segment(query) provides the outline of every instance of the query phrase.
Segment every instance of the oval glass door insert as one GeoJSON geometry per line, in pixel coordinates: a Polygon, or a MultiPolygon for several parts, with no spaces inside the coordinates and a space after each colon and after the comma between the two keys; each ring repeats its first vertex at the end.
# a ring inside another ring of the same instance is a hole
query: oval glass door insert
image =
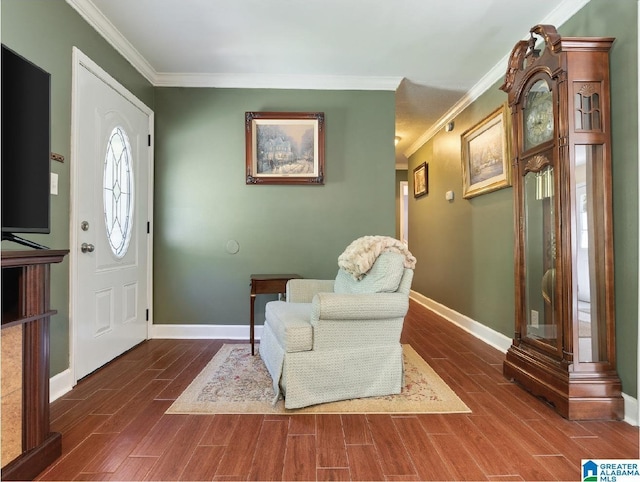
{"type": "Polygon", "coordinates": [[[112,131],[107,146],[104,164],[103,189],[104,211],[104,217],[107,236],[113,254],[119,259],[123,258],[126,254],[132,234],[133,221],[134,188],[131,150],[128,137],[123,127],[117,126],[112,131]]]}

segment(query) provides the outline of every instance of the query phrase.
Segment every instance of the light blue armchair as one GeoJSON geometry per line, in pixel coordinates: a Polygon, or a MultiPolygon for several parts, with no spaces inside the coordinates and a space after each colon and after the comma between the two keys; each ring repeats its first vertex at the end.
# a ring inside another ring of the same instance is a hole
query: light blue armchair
{"type": "Polygon", "coordinates": [[[293,279],[287,283],[287,301],[274,301],[267,303],[265,323],[261,338],[259,352],[272,378],[276,394],[284,396],[286,409],[292,409],[331,401],[401,393],[403,382],[403,358],[400,337],[409,302],[409,294],[414,269],[405,268],[405,256],[396,252],[383,252],[377,258],[368,273],[358,280],[341,268],[335,280],[293,279]]]}

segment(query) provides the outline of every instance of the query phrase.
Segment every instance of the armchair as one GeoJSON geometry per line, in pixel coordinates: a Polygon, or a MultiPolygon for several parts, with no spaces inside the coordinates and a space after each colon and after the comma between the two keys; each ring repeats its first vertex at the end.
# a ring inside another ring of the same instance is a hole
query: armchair
{"type": "Polygon", "coordinates": [[[409,302],[409,293],[414,270],[406,267],[406,256],[397,252],[386,251],[378,255],[368,272],[358,280],[341,267],[335,280],[293,279],[287,283],[287,301],[274,301],[267,303],[265,317],[259,352],[272,378],[276,396],[284,395],[286,409],[290,409],[339,400],[401,393],[403,382],[403,358],[400,337],[409,302]]]}

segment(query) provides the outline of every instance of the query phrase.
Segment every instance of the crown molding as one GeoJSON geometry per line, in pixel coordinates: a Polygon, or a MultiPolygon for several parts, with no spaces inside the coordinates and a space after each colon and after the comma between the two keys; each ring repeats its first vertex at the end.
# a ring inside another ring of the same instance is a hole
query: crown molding
{"type": "Polygon", "coordinates": [[[382,90],[395,91],[401,82],[402,77],[374,77],[352,76],[321,76],[262,74],[218,74],[196,73],[157,73],[154,85],[165,87],[202,87],[235,88],[293,89],[340,90],[382,90]]]}
{"type": "Polygon", "coordinates": [[[91,0],[65,0],[68,4],[154,86],[161,87],[199,87],[244,88],[293,89],[339,90],[373,90],[396,91],[403,77],[329,76],[282,75],[262,74],[212,74],[190,73],[158,73],[149,63],[102,13],[91,0]]]}
{"type": "Polygon", "coordinates": [[[91,0],[66,0],[67,3],[118,52],[143,76],[152,84],[154,84],[157,73],[149,63],[119,31],[102,13],[94,4],[91,0]]]}
{"type": "MultiPolygon", "coordinates": [[[[509,56],[511,51],[510,51],[486,74],[450,109],[412,144],[407,149],[404,154],[407,158],[412,155],[446,125],[477,99],[497,82],[503,78],[507,68],[509,56]]],[[[546,17],[539,22],[541,24],[550,24],[559,27],[574,15],[587,4],[591,0],[564,0],[546,17]]],[[[523,39],[525,40],[529,38],[528,32],[523,39]]]]}

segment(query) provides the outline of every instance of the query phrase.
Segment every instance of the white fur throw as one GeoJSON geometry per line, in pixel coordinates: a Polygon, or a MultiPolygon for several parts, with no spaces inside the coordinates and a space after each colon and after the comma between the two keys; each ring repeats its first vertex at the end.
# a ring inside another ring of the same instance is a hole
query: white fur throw
{"type": "Polygon", "coordinates": [[[390,251],[405,255],[404,268],[414,269],[416,264],[416,259],[407,248],[405,244],[393,237],[377,236],[366,236],[359,238],[352,242],[338,258],[338,266],[350,274],[356,279],[361,279],[371,268],[379,255],[383,252],[390,251]]]}

